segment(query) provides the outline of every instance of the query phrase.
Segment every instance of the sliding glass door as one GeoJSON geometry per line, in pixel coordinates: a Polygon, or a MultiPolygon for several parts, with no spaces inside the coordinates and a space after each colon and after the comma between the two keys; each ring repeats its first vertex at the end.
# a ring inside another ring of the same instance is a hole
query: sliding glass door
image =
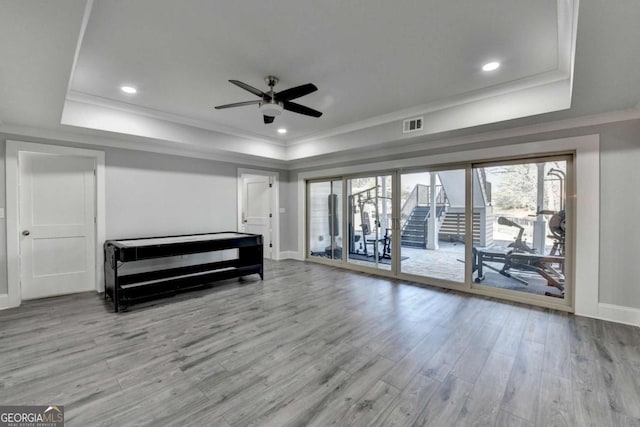
{"type": "Polygon", "coordinates": [[[373,268],[391,271],[393,256],[392,244],[393,232],[393,175],[378,175],[346,179],[347,194],[348,263],[373,268]]]}
{"type": "Polygon", "coordinates": [[[465,283],[466,202],[465,177],[467,172],[464,168],[404,173],[400,175],[400,273],[458,283],[465,283]]]}
{"type": "Polygon", "coordinates": [[[490,189],[485,221],[474,223],[474,233],[487,236],[484,241],[474,246],[473,281],[477,288],[490,288],[562,299],[566,298],[566,258],[571,255],[567,241],[567,234],[570,229],[570,207],[567,202],[570,157],[563,157],[474,165],[474,189],[480,187],[490,189]]]}
{"type": "Polygon", "coordinates": [[[307,182],[307,258],[365,271],[378,270],[385,275],[423,283],[457,288],[487,295],[556,306],[561,299],[565,305],[570,305],[572,252],[571,248],[572,202],[572,155],[521,159],[418,169],[311,181],[307,182]]]}
{"type": "Polygon", "coordinates": [[[341,260],[343,243],[342,230],[342,209],[343,204],[342,191],[342,179],[313,182],[309,182],[307,187],[308,201],[308,242],[309,250],[308,255],[311,257],[332,260],[341,260]]]}

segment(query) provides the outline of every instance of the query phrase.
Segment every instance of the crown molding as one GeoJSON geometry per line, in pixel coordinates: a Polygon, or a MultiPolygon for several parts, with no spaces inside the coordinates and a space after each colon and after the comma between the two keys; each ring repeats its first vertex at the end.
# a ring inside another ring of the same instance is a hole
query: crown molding
{"type": "Polygon", "coordinates": [[[283,147],[286,143],[280,140],[264,137],[260,135],[244,131],[231,127],[220,125],[209,122],[149,108],[110,99],[76,91],[69,91],[65,101],[71,101],[127,113],[188,126],[238,137],[267,144],[283,147]]]}
{"type": "MultiPolygon", "coordinates": [[[[425,120],[440,123],[444,116],[459,113],[459,117],[468,117],[474,103],[498,103],[500,96],[511,97],[521,91],[536,91],[542,99],[545,86],[568,84],[569,88],[563,99],[552,97],[544,100],[544,106],[554,102],[562,108],[569,108],[571,97],[579,0],[557,0],[557,36],[558,50],[557,69],[393,112],[291,140],[271,138],[233,127],[140,106],[76,91],[70,90],[78,57],[95,0],[86,0],[83,18],[72,63],[63,113],[63,120],[67,106],[75,104],[78,121],[41,128],[12,125],[0,122],[0,132],[31,138],[138,150],[246,164],[291,169],[373,158],[385,155],[395,156],[445,146],[452,146],[522,135],[638,118],[639,103],[634,109],[524,127],[446,139],[438,139],[438,132],[443,135],[454,126],[470,128],[481,123],[452,121],[447,117],[449,128],[435,126],[421,134],[397,135],[389,132],[370,139],[371,134],[381,129],[390,129],[396,121],[419,115],[426,115],[425,120]],[[82,119],[89,117],[91,109],[110,115],[121,123],[120,132],[109,130],[107,120],[98,115],[85,122],[88,126],[82,128],[82,119]],[[126,133],[128,123],[124,116],[132,118],[134,130],[142,130],[136,135],[126,133]],[[305,144],[312,148],[305,153],[305,144]]],[[[506,118],[497,107],[492,124],[506,118]]],[[[507,118],[518,118],[522,110],[507,118]]],[[[525,115],[540,114],[539,110],[525,115]]]]}
{"type": "Polygon", "coordinates": [[[67,94],[71,91],[72,83],[74,79],[76,68],[82,45],[88,24],[91,14],[93,8],[94,0],[86,0],[85,8],[81,25],[72,63],[67,84],[67,88],[66,92],[67,94]]]}
{"type": "Polygon", "coordinates": [[[113,136],[108,132],[69,127],[61,128],[40,128],[27,126],[0,124],[0,132],[12,139],[32,139],[36,142],[73,144],[124,149],[195,158],[245,165],[296,171],[355,161],[361,162],[372,161],[393,156],[406,157],[414,153],[508,139],[559,131],[591,127],[624,121],[640,120],[640,105],[635,108],[530,125],[451,138],[435,139],[420,138],[420,140],[400,141],[392,146],[387,143],[380,144],[367,150],[351,150],[347,152],[335,153],[310,158],[286,161],[242,154],[224,152],[220,150],[188,147],[180,146],[173,142],[121,134],[113,136]]]}
{"type": "Polygon", "coordinates": [[[373,161],[393,156],[406,157],[419,152],[477,144],[493,141],[506,140],[552,132],[584,128],[631,120],[640,120],[640,105],[636,108],[628,109],[536,124],[450,138],[438,139],[432,139],[424,138],[401,141],[391,147],[386,142],[366,150],[355,149],[348,152],[334,153],[315,157],[287,161],[287,170],[301,170],[329,166],[338,163],[358,161],[373,161]]]}
{"type": "Polygon", "coordinates": [[[576,42],[579,4],[579,0],[557,0],[557,7],[558,63],[558,69],[568,76],[573,76],[573,67],[575,55],[575,48],[576,42]]]}
{"type": "Polygon", "coordinates": [[[474,91],[381,115],[313,134],[293,140],[277,140],[231,127],[211,123],[178,115],[76,91],[69,91],[65,101],[70,101],[137,115],[221,133],[281,147],[288,147],[316,141],[321,139],[365,129],[419,115],[424,115],[472,103],[481,100],[514,92],[547,85],[567,79],[567,75],[558,70],[553,70],[542,73],[474,91]]]}
{"type": "Polygon", "coordinates": [[[252,166],[269,167],[282,170],[286,168],[286,161],[238,153],[231,153],[213,148],[208,149],[201,146],[195,147],[191,146],[187,147],[168,141],[122,134],[117,134],[117,137],[111,136],[108,132],[69,127],[64,129],[56,128],[41,128],[28,126],[0,124],[0,133],[11,136],[11,139],[35,139],[35,142],[72,144],[121,149],[149,152],[185,157],[197,158],[229,163],[252,166]]]}
{"type": "Polygon", "coordinates": [[[325,131],[312,134],[292,140],[287,140],[287,146],[293,146],[360,130],[415,116],[424,115],[474,102],[480,100],[513,92],[551,84],[569,78],[571,89],[568,96],[570,101],[572,92],[579,0],[557,0],[557,50],[558,54],[557,69],[490,87],[439,100],[413,107],[374,117],[325,131]]]}
{"type": "Polygon", "coordinates": [[[411,117],[428,114],[457,107],[497,96],[550,84],[567,79],[567,75],[557,69],[532,76],[477,90],[416,106],[389,113],[309,135],[302,138],[287,141],[287,146],[293,146],[311,142],[322,139],[352,132],[405,119],[411,117]]]}
{"type": "MultiPolygon", "coordinates": [[[[556,69],[493,86],[433,101],[420,105],[365,119],[357,122],[310,134],[294,139],[273,138],[206,120],[196,119],[176,114],[71,90],[71,86],[78,56],[89,20],[94,0],[86,0],[85,12],[72,66],[65,103],[73,102],[172,123],[270,145],[285,150],[289,147],[305,144],[386,124],[414,116],[436,114],[445,110],[460,108],[478,101],[524,90],[529,90],[565,80],[569,81],[568,99],[571,100],[579,0],[556,0],[557,14],[557,33],[558,55],[556,69]]],[[[149,135],[153,139],[154,135],[149,135]]]]}

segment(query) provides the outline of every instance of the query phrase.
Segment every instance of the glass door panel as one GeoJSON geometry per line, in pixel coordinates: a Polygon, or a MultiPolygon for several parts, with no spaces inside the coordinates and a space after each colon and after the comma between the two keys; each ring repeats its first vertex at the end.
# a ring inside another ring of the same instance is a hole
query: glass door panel
{"type": "Polygon", "coordinates": [[[342,235],[341,231],[342,217],[342,180],[332,180],[334,181],[312,182],[308,184],[309,205],[308,209],[309,227],[309,256],[316,258],[334,259],[338,260],[342,259],[342,235]]]}
{"type": "Polygon", "coordinates": [[[565,299],[565,259],[568,255],[565,250],[565,241],[568,218],[566,214],[567,170],[569,159],[565,157],[558,160],[528,160],[483,166],[474,166],[474,199],[478,191],[486,199],[485,220],[474,224],[474,233],[486,235],[482,242],[474,242],[473,253],[473,279],[475,284],[518,292],[565,299]]]}
{"type": "Polygon", "coordinates": [[[348,244],[349,251],[347,259],[349,263],[386,270],[392,270],[392,193],[393,180],[391,175],[376,176],[347,179],[347,204],[348,244]]]}
{"type": "Polygon", "coordinates": [[[400,272],[408,274],[462,283],[465,281],[465,251],[466,223],[465,169],[454,169],[442,171],[406,173],[402,174],[400,180],[400,256],[400,272]]]}

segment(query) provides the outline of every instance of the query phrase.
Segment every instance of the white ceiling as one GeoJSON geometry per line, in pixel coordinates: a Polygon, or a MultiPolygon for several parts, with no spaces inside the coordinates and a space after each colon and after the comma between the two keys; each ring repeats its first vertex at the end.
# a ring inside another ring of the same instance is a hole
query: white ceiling
{"type": "Polygon", "coordinates": [[[637,79],[640,4],[633,0],[605,4],[598,0],[581,0],[578,23],[577,0],[494,0],[453,2],[449,0],[349,1],[300,2],[295,0],[226,2],[199,0],[99,0],[19,1],[0,0],[0,130],[37,127],[104,136],[117,134],[175,148],[239,154],[281,160],[292,160],[391,143],[410,137],[401,133],[401,119],[424,114],[425,129],[418,137],[531,117],[533,121],[543,113],[564,117],[628,108],[640,101],[637,79]],[[234,78],[264,90],[264,77],[272,73],[281,79],[276,91],[312,81],[320,90],[295,101],[324,112],[320,119],[285,112],[271,125],[264,125],[257,106],[215,111],[216,105],[258,98],[227,82],[234,78]],[[498,71],[484,74],[479,68],[490,59],[503,63],[498,71]],[[118,88],[125,83],[139,88],[135,96],[126,96],[118,88]],[[290,130],[285,137],[277,135],[276,129],[283,126],[290,130]],[[601,56],[610,61],[606,66],[598,62],[601,56]]]}
{"type": "Polygon", "coordinates": [[[289,129],[286,139],[295,139],[380,115],[555,70],[558,65],[556,0],[526,1],[501,0],[454,2],[447,0],[416,0],[363,2],[327,1],[310,3],[297,0],[228,2],[156,0],[95,1],[82,43],[71,87],[74,91],[235,128],[270,138],[277,137],[276,128],[283,125],[289,129]],[[256,105],[230,110],[213,110],[214,105],[258,99],[253,95],[227,82],[230,78],[240,80],[265,91],[265,75],[277,75],[281,80],[276,90],[311,82],[318,85],[319,91],[295,101],[325,112],[317,119],[286,112],[271,125],[264,125],[256,105]],[[498,72],[484,74],[479,68],[489,60],[499,60],[504,64],[498,72]],[[136,96],[127,96],[118,89],[125,82],[140,89],[136,96]]]}

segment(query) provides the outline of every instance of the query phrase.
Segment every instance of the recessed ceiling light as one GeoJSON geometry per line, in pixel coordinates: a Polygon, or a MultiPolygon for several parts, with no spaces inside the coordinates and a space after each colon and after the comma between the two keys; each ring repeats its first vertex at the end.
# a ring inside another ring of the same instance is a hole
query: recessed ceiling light
{"type": "Polygon", "coordinates": [[[280,128],[276,131],[280,134],[285,134],[287,133],[287,129],[283,128],[280,128]]]}
{"type": "Polygon", "coordinates": [[[131,86],[123,86],[120,88],[124,93],[131,94],[135,94],[137,91],[137,89],[131,86]]]}
{"type": "Polygon", "coordinates": [[[493,71],[499,68],[501,63],[493,61],[495,62],[490,62],[483,65],[482,68],[483,71],[493,71]]]}

